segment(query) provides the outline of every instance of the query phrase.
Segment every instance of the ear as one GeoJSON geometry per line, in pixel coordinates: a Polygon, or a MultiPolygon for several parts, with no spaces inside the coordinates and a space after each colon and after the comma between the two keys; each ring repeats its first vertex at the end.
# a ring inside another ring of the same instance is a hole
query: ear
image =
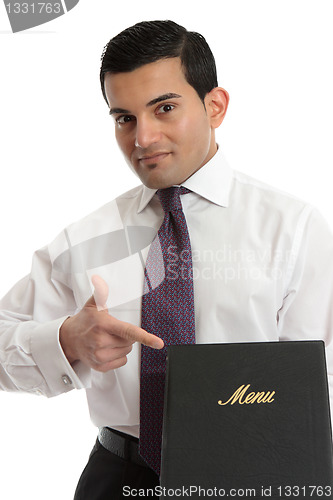
{"type": "Polygon", "coordinates": [[[220,126],[226,114],[229,102],[229,95],[227,91],[220,87],[216,87],[209,92],[205,97],[205,104],[212,128],[216,129],[220,126]]]}

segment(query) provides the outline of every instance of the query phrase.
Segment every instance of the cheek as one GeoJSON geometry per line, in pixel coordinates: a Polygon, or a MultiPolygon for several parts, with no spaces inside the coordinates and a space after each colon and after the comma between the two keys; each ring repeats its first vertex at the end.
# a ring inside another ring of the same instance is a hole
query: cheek
{"type": "Polygon", "coordinates": [[[181,123],[177,128],[176,135],[178,144],[183,148],[184,153],[194,157],[202,152],[205,155],[210,147],[211,131],[208,121],[205,116],[200,115],[200,116],[191,117],[181,123]]]}
{"type": "Polygon", "coordinates": [[[171,132],[176,141],[181,148],[189,147],[193,146],[194,137],[195,138],[199,135],[198,133],[197,126],[195,118],[188,117],[177,123],[177,126],[172,126],[171,132]]]}
{"type": "Polygon", "coordinates": [[[116,130],[115,133],[115,137],[118,145],[123,154],[127,156],[128,155],[130,154],[130,142],[128,136],[116,130]]]}

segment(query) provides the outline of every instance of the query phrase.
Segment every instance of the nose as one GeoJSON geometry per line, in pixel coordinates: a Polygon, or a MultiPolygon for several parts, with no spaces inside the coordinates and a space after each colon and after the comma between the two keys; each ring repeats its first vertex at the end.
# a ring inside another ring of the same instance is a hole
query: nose
{"type": "Polygon", "coordinates": [[[135,146],[140,148],[145,149],[155,143],[159,142],[162,134],[159,125],[156,120],[150,117],[144,117],[137,120],[135,146]]]}

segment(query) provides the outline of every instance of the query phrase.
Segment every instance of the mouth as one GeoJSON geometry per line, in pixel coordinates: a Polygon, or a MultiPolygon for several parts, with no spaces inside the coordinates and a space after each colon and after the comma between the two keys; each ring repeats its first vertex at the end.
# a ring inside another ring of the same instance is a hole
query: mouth
{"type": "Polygon", "coordinates": [[[166,152],[160,152],[149,155],[148,155],[137,158],[140,164],[149,165],[153,165],[158,163],[168,157],[170,153],[166,152]]]}

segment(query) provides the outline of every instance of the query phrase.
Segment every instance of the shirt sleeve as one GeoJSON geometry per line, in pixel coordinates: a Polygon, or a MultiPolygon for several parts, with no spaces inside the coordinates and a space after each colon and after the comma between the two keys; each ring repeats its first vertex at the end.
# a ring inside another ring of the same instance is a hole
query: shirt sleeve
{"type": "Polygon", "coordinates": [[[328,225],[318,211],[308,207],[300,219],[299,226],[296,232],[293,247],[289,258],[289,274],[287,278],[285,296],[282,307],[278,313],[278,324],[281,340],[324,340],[325,344],[328,378],[330,389],[331,407],[333,411],[333,345],[332,341],[333,329],[333,235],[328,225]]]}
{"type": "Polygon", "coordinates": [[[59,329],[65,319],[75,312],[76,304],[73,292],[68,285],[56,279],[52,272],[52,266],[47,246],[36,253],[33,258],[31,273],[16,284],[0,302],[0,389],[7,391],[21,391],[43,395],[50,397],[75,389],[90,387],[90,369],[80,362],[76,362],[72,367],[63,353],[59,339],[59,329]]]}

